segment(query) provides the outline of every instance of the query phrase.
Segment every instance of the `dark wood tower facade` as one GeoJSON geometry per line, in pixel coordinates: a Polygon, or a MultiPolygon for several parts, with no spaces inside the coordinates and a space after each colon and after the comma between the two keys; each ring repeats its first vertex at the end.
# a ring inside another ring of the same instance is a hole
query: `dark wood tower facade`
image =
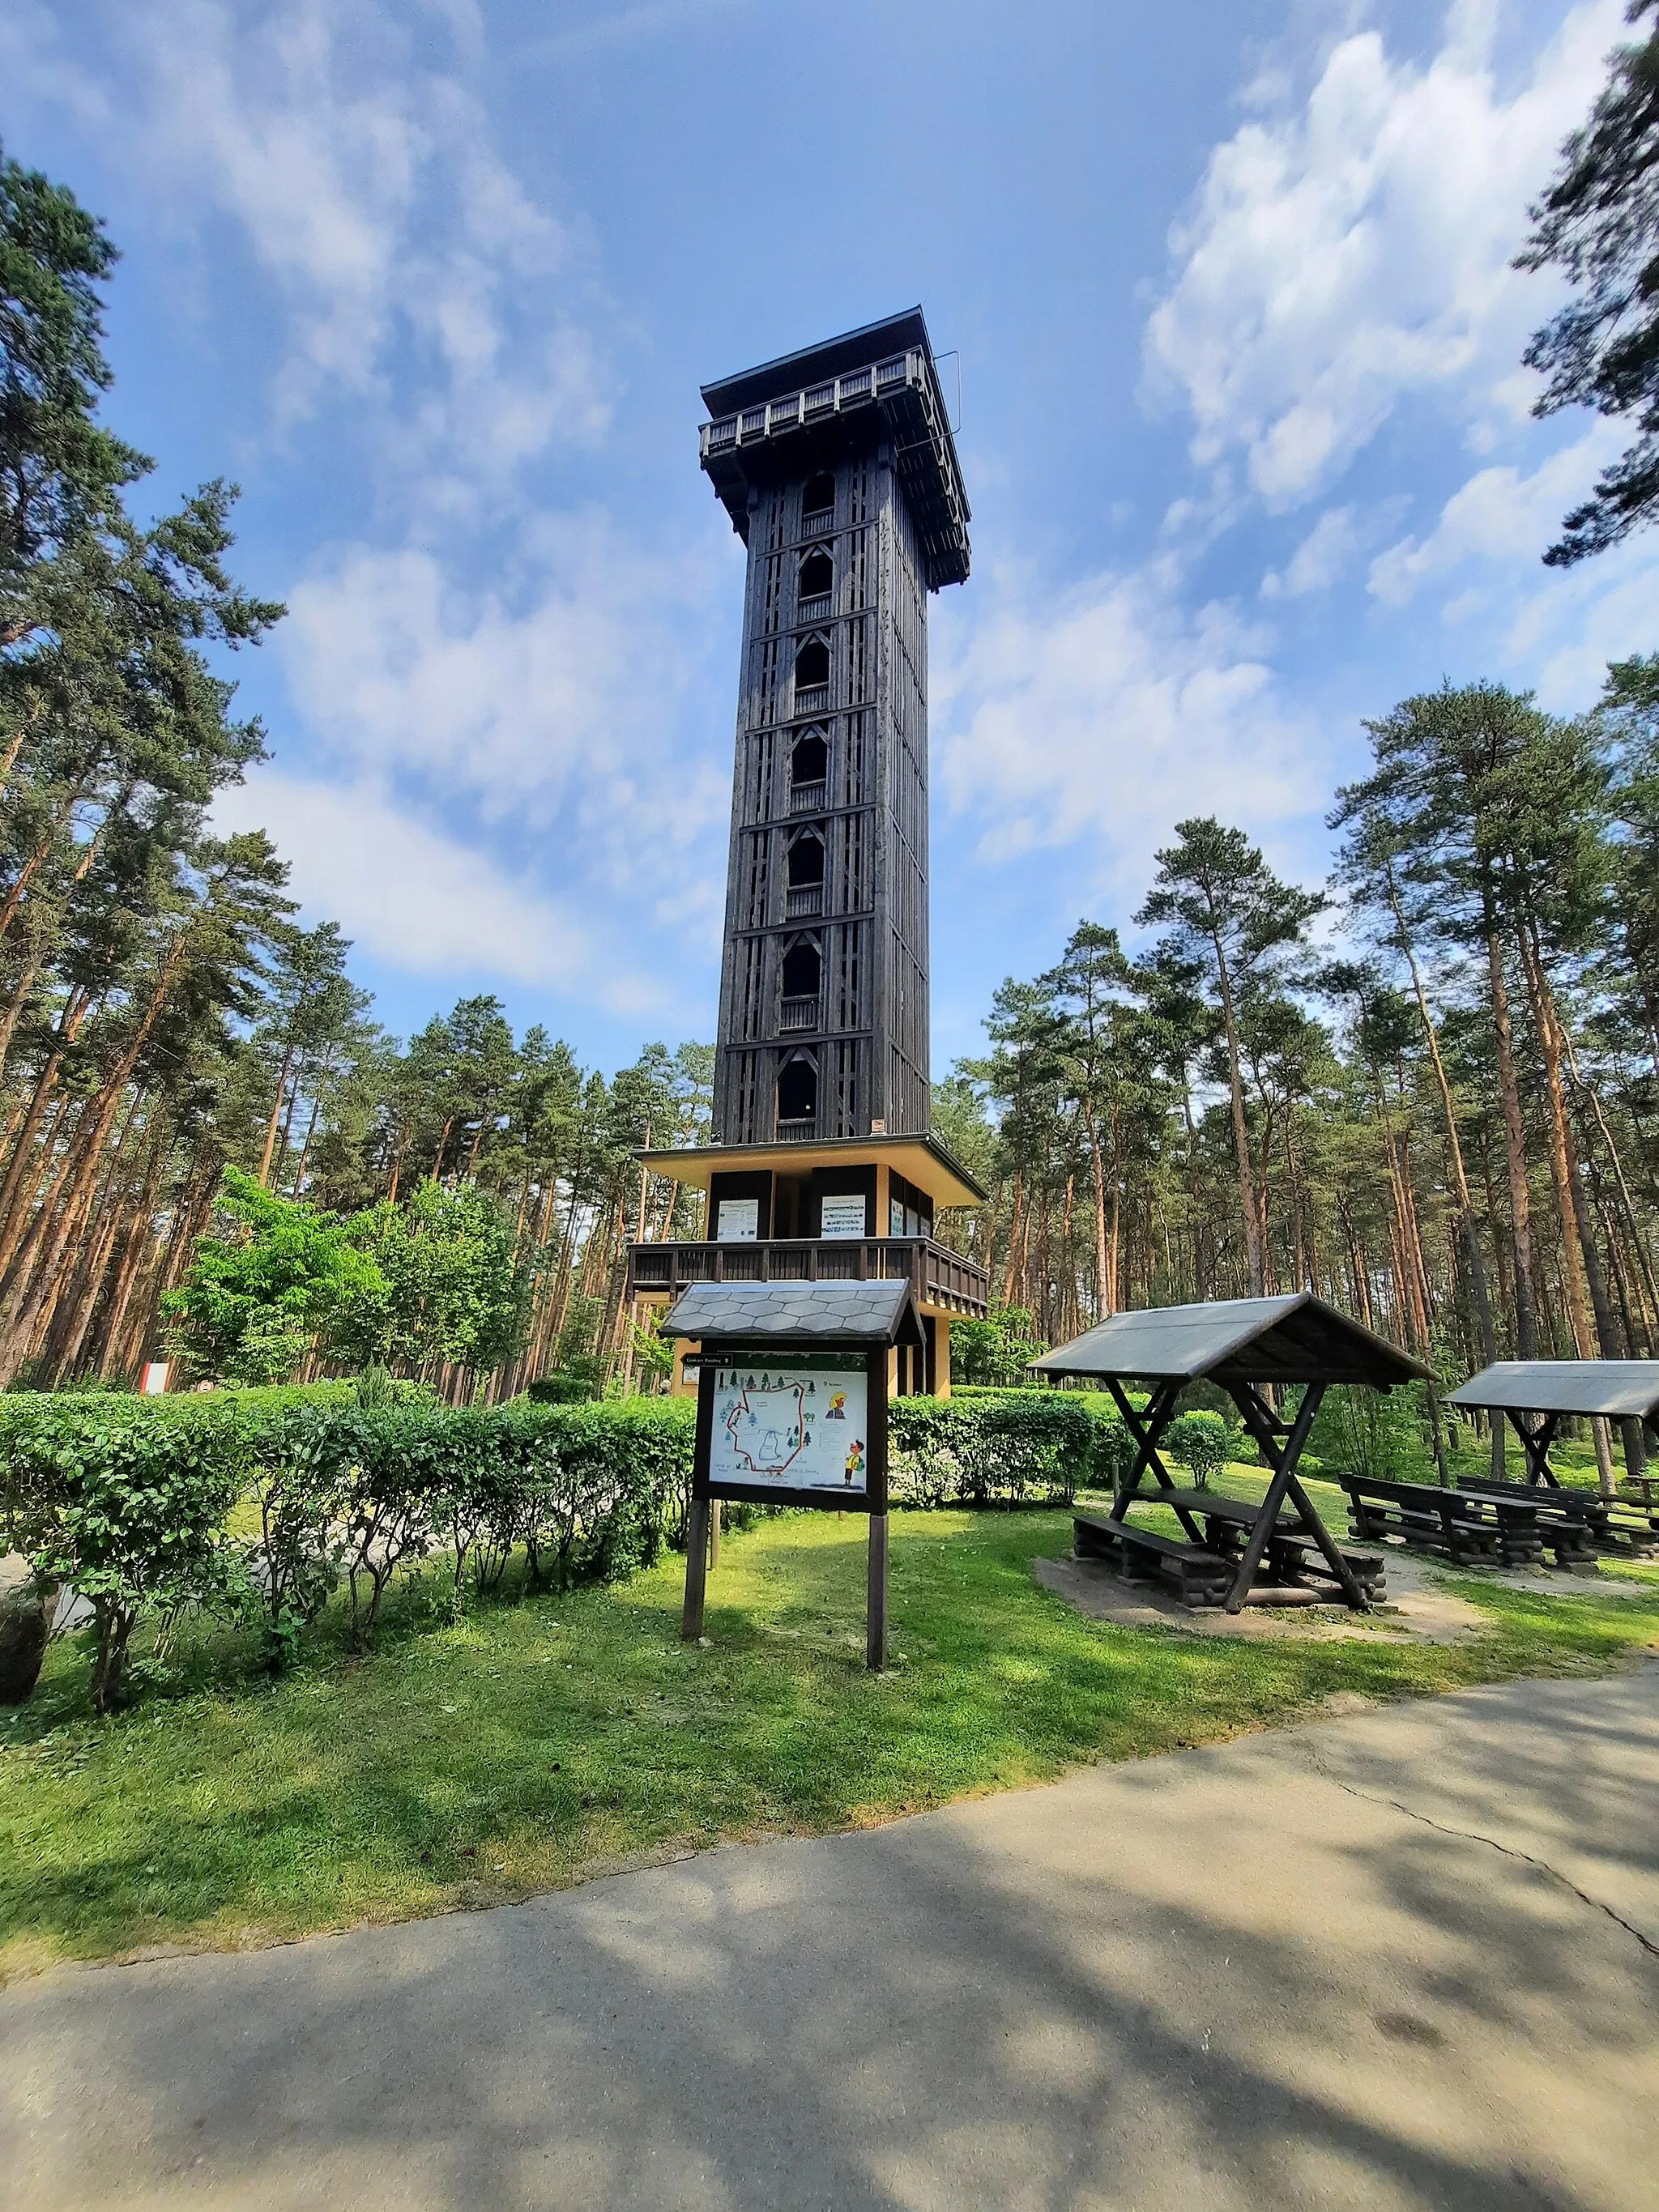
{"type": "Polygon", "coordinates": [[[886,1136],[927,1137],[929,1127],[927,602],[930,592],[967,575],[969,510],[926,327],[919,309],[707,387],[701,461],[749,548],[713,1121],[715,1144],[744,1147],[886,1136]]]}
{"type": "Polygon", "coordinates": [[[927,328],[919,308],[706,387],[701,463],[749,550],[711,1143],[700,1148],[643,1154],[646,1167],[708,1195],[702,1239],[631,1244],[627,1291],[637,1311],[701,1283],[781,1285],[909,1281],[925,1341],[890,1355],[890,1388],[949,1391],[951,1318],[985,1316],[990,1289],[983,1267],[935,1240],[935,1209],[974,1206],[986,1194],[930,1133],[927,614],[929,593],[969,574],[968,507],[927,328]]]}

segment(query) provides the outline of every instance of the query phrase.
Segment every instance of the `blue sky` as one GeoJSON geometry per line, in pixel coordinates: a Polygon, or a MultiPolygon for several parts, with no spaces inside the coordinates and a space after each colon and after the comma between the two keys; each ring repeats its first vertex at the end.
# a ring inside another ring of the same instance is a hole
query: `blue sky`
{"type": "Polygon", "coordinates": [[[1561,575],[1538,556],[1622,437],[1584,416],[1535,423],[1520,349],[1559,295],[1507,267],[1564,133],[1583,117],[1622,24],[1621,0],[1301,4],[945,0],[576,0],[550,7],[446,0],[0,0],[8,70],[0,131],[104,216],[125,253],[110,313],[113,423],[157,458],[156,501],[220,472],[241,483],[240,572],[292,613],[236,670],[274,755],[223,809],[276,837],[309,917],[339,919],[387,1024],[404,1032],[464,991],[490,990],[609,1067],[651,1039],[713,1035],[743,556],[696,465],[699,383],[921,300],[939,349],[959,351],[975,574],[933,602],[934,1061],[972,1049],[994,984],[1048,964],[1080,915],[1127,926],[1172,822],[1197,811],[1240,823],[1288,874],[1322,879],[1331,791],[1363,758],[1362,719],[1442,678],[1502,678],[1566,710],[1594,699],[1607,659],[1655,648],[1659,535],[1561,575]]]}

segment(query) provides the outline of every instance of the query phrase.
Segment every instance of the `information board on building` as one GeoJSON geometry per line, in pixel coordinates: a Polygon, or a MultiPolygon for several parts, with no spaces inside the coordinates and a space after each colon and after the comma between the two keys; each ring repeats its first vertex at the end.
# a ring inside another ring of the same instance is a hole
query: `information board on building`
{"type": "Polygon", "coordinates": [[[715,1236],[717,1243],[758,1241],[759,1200],[753,1198],[738,1200],[722,1199],[717,1204],[715,1236]]]}
{"type": "Polygon", "coordinates": [[[823,1238],[862,1238],[866,1233],[866,1207],[865,1196],[858,1195],[825,1195],[820,1201],[820,1232],[823,1238]]]}
{"type": "Polygon", "coordinates": [[[825,1491],[863,1498],[867,1482],[867,1374],[863,1365],[848,1367],[787,1358],[719,1366],[716,1372],[710,1437],[709,1490],[718,1497],[725,1487],[825,1491]]]}

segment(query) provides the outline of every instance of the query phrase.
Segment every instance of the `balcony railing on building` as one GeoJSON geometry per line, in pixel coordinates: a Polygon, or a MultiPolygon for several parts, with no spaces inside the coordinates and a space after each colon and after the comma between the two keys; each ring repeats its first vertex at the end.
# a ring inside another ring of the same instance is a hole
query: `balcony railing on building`
{"type": "Polygon", "coordinates": [[[793,812],[815,811],[823,807],[827,800],[827,782],[823,781],[792,785],[790,794],[790,808],[793,812]]]}
{"type": "Polygon", "coordinates": [[[829,688],[827,684],[799,687],[795,695],[795,713],[799,715],[816,714],[826,711],[829,705],[829,688]]]}
{"type": "Polygon", "coordinates": [[[787,888],[786,894],[786,919],[795,919],[818,915],[823,912],[823,886],[821,883],[787,888]]]}
{"type": "Polygon", "coordinates": [[[819,1014],[819,998],[814,995],[786,997],[781,1000],[780,1028],[783,1032],[808,1031],[817,1028],[819,1014]]]}
{"type": "Polygon", "coordinates": [[[803,598],[798,604],[797,620],[803,623],[813,623],[829,617],[831,611],[832,594],[825,593],[803,598]]]}
{"type": "MultiPolygon", "coordinates": [[[[775,1239],[745,1243],[686,1242],[636,1243],[629,1245],[627,1294],[678,1294],[694,1284],[708,1281],[757,1283],[908,1279],[920,1303],[975,1319],[988,1314],[989,1278],[985,1269],[927,1237],[888,1238],[775,1239]]],[[[780,1138],[789,1125],[779,1123],[780,1138]]]]}

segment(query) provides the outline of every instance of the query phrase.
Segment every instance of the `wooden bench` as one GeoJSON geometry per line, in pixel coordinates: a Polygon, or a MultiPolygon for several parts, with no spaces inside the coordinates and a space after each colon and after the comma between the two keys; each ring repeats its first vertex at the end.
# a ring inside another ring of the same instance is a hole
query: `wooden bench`
{"type": "MultiPolygon", "coordinates": [[[[1206,1544],[1212,1551],[1234,1563],[1242,1556],[1248,1533],[1258,1525],[1264,1510],[1262,1506],[1209,1490],[1175,1489],[1139,1491],[1133,1502],[1179,1507],[1204,1522],[1206,1544]]],[[[1270,1585],[1292,1584],[1309,1574],[1335,1583],[1334,1574],[1319,1547],[1316,1533],[1295,1515],[1281,1515],[1269,1538],[1263,1565],[1265,1581],[1270,1585]]],[[[1386,1564],[1376,1557],[1342,1551],[1340,1554],[1371,1602],[1382,1599],[1386,1589],[1386,1564]]]]}
{"type": "Polygon", "coordinates": [[[1532,1565],[1542,1559],[1534,1507],[1507,1505],[1501,1519],[1496,1500],[1481,1500],[1470,1493],[1424,1485],[1343,1474],[1337,1478],[1349,1501],[1352,1534],[1365,1541],[1386,1541],[1395,1537],[1410,1547],[1440,1552],[1459,1564],[1532,1565]]]}
{"type": "Polygon", "coordinates": [[[1074,1548],[1078,1557],[1103,1559],[1118,1568],[1128,1580],[1166,1580],[1173,1584],[1182,1602],[1193,1607],[1224,1605],[1237,1569],[1226,1558],[1182,1540],[1168,1538],[1111,1516],[1073,1516],[1074,1548]]]}
{"type": "Polygon", "coordinates": [[[1587,1490],[1498,1480],[1489,1477],[1459,1477],[1459,1490],[1474,1496],[1489,1496],[1498,1501],[1524,1501],[1536,1510],[1544,1542],[1555,1550],[1562,1566],[1592,1564],[1596,1552],[1643,1555],[1654,1551],[1657,1539],[1653,1518],[1643,1508],[1587,1490]]]}

